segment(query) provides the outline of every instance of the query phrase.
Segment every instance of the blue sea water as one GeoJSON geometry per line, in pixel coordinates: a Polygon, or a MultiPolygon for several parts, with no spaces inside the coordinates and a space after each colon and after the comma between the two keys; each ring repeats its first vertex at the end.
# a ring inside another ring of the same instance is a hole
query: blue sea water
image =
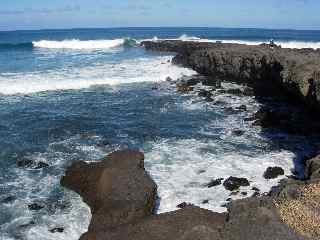
{"type": "MultiPolygon", "coordinates": [[[[167,77],[175,80],[185,75],[195,74],[192,70],[172,65],[170,61],[173,56],[169,54],[149,52],[138,46],[140,41],[147,39],[178,39],[182,40],[235,42],[256,44],[273,39],[284,47],[303,47],[320,48],[320,31],[202,28],[122,28],[118,29],[85,29],[0,32],[0,239],[69,239],[77,239],[87,229],[90,219],[90,211],[78,195],[61,187],[58,182],[65,170],[74,160],[96,161],[114,150],[129,148],[139,149],[145,153],[146,168],[158,185],[160,203],[158,212],[173,211],[180,202],[189,202],[211,210],[224,211],[223,205],[230,196],[222,186],[208,189],[205,185],[213,179],[232,176],[247,177],[252,187],[240,189],[251,194],[253,185],[266,192],[280,179],[268,181],[261,176],[268,166],[282,166],[289,175],[297,157],[312,152],[317,146],[312,139],[301,136],[290,136],[281,132],[267,133],[245,121],[244,118],[250,116],[261,107],[254,97],[242,97],[226,94],[215,94],[214,99],[224,104],[216,105],[205,102],[194,93],[181,95],[177,93],[174,84],[166,81],[167,77]],[[226,111],[227,106],[238,107],[245,104],[249,110],[235,114],[226,111]],[[19,168],[17,162],[30,159],[35,165],[19,168]],[[42,209],[35,211],[27,207],[34,203],[41,205],[42,209]],[[51,233],[49,230],[58,227],[65,228],[62,233],[51,233]],[[235,137],[232,132],[241,129],[245,135],[235,137]],[[48,164],[43,168],[36,168],[39,163],[48,164]]],[[[242,87],[229,83],[222,83],[225,88],[242,87]]]]}

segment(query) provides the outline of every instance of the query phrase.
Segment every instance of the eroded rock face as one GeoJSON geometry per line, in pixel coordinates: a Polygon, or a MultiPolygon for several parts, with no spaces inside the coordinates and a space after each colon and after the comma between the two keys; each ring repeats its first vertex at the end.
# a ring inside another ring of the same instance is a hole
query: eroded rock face
{"type": "Polygon", "coordinates": [[[274,94],[281,95],[290,93],[298,100],[302,100],[306,105],[312,109],[316,108],[319,109],[320,93],[320,52],[310,49],[292,49],[272,48],[268,45],[253,46],[237,44],[205,43],[174,41],[159,41],[157,42],[142,42],[142,44],[147,50],[177,52],[177,56],[173,59],[173,63],[190,67],[199,73],[218,79],[230,80],[248,84],[254,87],[255,93],[269,96],[274,94]]]}
{"type": "Polygon", "coordinates": [[[225,239],[240,240],[256,239],[263,240],[293,240],[304,239],[298,235],[286,225],[282,223],[281,219],[275,206],[272,199],[265,197],[260,198],[250,198],[231,202],[228,206],[229,220],[225,230],[225,239]]]}
{"type": "Polygon", "coordinates": [[[96,234],[87,234],[82,237],[81,240],[93,240],[97,239],[110,240],[182,240],[222,240],[224,239],[221,232],[226,221],[226,214],[213,213],[210,211],[191,206],[184,207],[184,209],[169,213],[151,216],[140,221],[136,221],[116,229],[113,229],[109,231],[101,231],[96,234]]]}
{"type": "Polygon", "coordinates": [[[89,229],[89,233],[105,229],[112,228],[122,225],[143,217],[149,216],[154,212],[156,197],[156,185],[144,170],[144,157],[142,153],[135,151],[123,151],[112,153],[100,162],[88,164],[81,162],[73,164],[67,171],[65,176],[61,180],[62,185],[71,189],[80,194],[85,202],[90,206],[92,214],[92,220],[89,229]]]}
{"type": "Polygon", "coordinates": [[[305,172],[305,176],[308,178],[315,179],[320,179],[320,155],[317,156],[311,159],[306,162],[305,172]]]}

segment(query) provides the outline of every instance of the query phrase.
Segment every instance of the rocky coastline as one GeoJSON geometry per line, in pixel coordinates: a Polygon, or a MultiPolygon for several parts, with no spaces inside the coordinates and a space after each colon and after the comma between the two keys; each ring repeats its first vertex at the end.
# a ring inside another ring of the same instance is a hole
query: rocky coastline
{"type": "MultiPolygon", "coordinates": [[[[205,239],[242,240],[259,239],[263,240],[308,239],[320,239],[320,156],[305,160],[303,176],[284,179],[267,194],[259,195],[259,189],[253,197],[229,202],[226,213],[216,213],[185,203],[178,205],[181,209],[174,212],[156,215],[154,210],[157,206],[157,187],[144,168],[144,155],[137,151],[126,150],[112,153],[97,163],[78,162],[69,167],[61,181],[61,185],[78,193],[91,208],[92,218],[88,231],[79,239],[84,240],[123,240],[127,239],[134,240],[150,239],[159,240],[171,239],[184,240],[205,239]]],[[[172,63],[192,68],[202,75],[185,79],[176,83],[178,93],[192,91],[194,86],[200,82],[210,87],[214,92],[221,81],[231,81],[247,85],[244,91],[233,89],[233,94],[255,95],[264,101],[264,97],[279,97],[298,106],[297,112],[285,112],[276,110],[268,105],[249,120],[266,128],[274,126],[285,128],[289,133],[310,135],[319,133],[320,127],[318,119],[320,102],[320,51],[309,49],[283,49],[279,47],[266,45],[250,46],[235,44],[183,42],[181,41],[162,41],[158,42],[143,42],[142,44],[147,50],[177,53],[172,63]]],[[[248,184],[246,179],[238,179],[231,176],[228,180],[217,179],[208,184],[208,188],[223,184],[226,189],[233,190],[239,186],[248,184]]],[[[283,174],[280,168],[267,168],[264,178],[273,178],[283,174]]],[[[208,90],[204,90],[198,93],[208,102],[214,102],[208,90]]]]}

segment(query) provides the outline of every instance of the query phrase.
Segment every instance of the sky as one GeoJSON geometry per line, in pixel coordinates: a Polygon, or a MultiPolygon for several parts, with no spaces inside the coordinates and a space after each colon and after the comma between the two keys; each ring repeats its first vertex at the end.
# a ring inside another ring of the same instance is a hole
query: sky
{"type": "Polygon", "coordinates": [[[261,1],[253,0],[51,0],[47,1],[43,0],[1,0],[0,5],[0,30],[50,29],[81,28],[135,27],[179,26],[190,27],[227,27],[293,29],[301,29],[320,30],[320,0],[265,0],[261,1]]]}

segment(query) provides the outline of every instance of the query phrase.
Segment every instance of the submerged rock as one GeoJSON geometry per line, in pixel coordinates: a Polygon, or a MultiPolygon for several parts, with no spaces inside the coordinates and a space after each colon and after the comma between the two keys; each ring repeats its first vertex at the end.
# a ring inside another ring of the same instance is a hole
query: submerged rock
{"type": "Polygon", "coordinates": [[[180,93],[188,93],[192,91],[193,91],[194,88],[186,84],[181,84],[181,83],[177,85],[177,91],[180,93]]]}
{"type": "Polygon", "coordinates": [[[49,167],[49,164],[48,164],[44,162],[37,162],[37,161],[26,158],[22,158],[17,161],[17,166],[21,168],[27,168],[36,169],[40,169],[44,168],[49,167]]]}
{"type": "Polygon", "coordinates": [[[23,167],[30,167],[34,165],[35,163],[34,161],[26,158],[21,158],[23,159],[19,159],[17,162],[17,166],[22,168],[23,167]]]}
{"type": "Polygon", "coordinates": [[[38,162],[36,166],[35,165],[34,169],[40,169],[49,167],[49,164],[48,164],[44,162],[38,162]]]}
{"type": "Polygon", "coordinates": [[[183,209],[189,206],[192,206],[192,204],[184,202],[182,203],[177,205],[177,208],[183,209]]]}
{"type": "Polygon", "coordinates": [[[242,186],[248,186],[250,185],[249,181],[245,178],[229,177],[228,179],[224,181],[223,186],[224,186],[226,190],[233,191],[238,189],[242,186]]]}
{"type": "Polygon", "coordinates": [[[239,105],[241,106],[237,107],[237,109],[243,111],[247,111],[247,106],[245,105],[239,105]]]}
{"type": "Polygon", "coordinates": [[[64,228],[61,227],[58,227],[48,230],[52,233],[63,233],[64,232],[64,228]]]}
{"type": "Polygon", "coordinates": [[[6,204],[14,202],[17,198],[14,196],[7,196],[9,197],[6,197],[0,201],[5,204],[6,204]]]}
{"type": "Polygon", "coordinates": [[[36,203],[32,203],[34,204],[29,204],[28,207],[29,210],[34,211],[38,211],[44,208],[44,206],[40,204],[36,203]]]}
{"type": "Polygon", "coordinates": [[[208,204],[209,202],[209,200],[204,200],[203,199],[202,204],[208,204]]]}
{"type": "Polygon", "coordinates": [[[268,167],[266,171],[264,173],[264,175],[263,175],[265,179],[273,179],[278,177],[282,175],[284,175],[284,170],[280,167],[268,167]]]}
{"type": "Polygon", "coordinates": [[[244,135],[245,131],[237,129],[238,130],[234,130],[233,129],[232,134],[236,136],[240,136],[244,135]]]}
{"type": "Polygon", "coordinates": [[[198,93],[198,95],[199,97],[210,98],[212,97],[212,93],[211,92],[204,89],[201,89],[198,93]]]}

